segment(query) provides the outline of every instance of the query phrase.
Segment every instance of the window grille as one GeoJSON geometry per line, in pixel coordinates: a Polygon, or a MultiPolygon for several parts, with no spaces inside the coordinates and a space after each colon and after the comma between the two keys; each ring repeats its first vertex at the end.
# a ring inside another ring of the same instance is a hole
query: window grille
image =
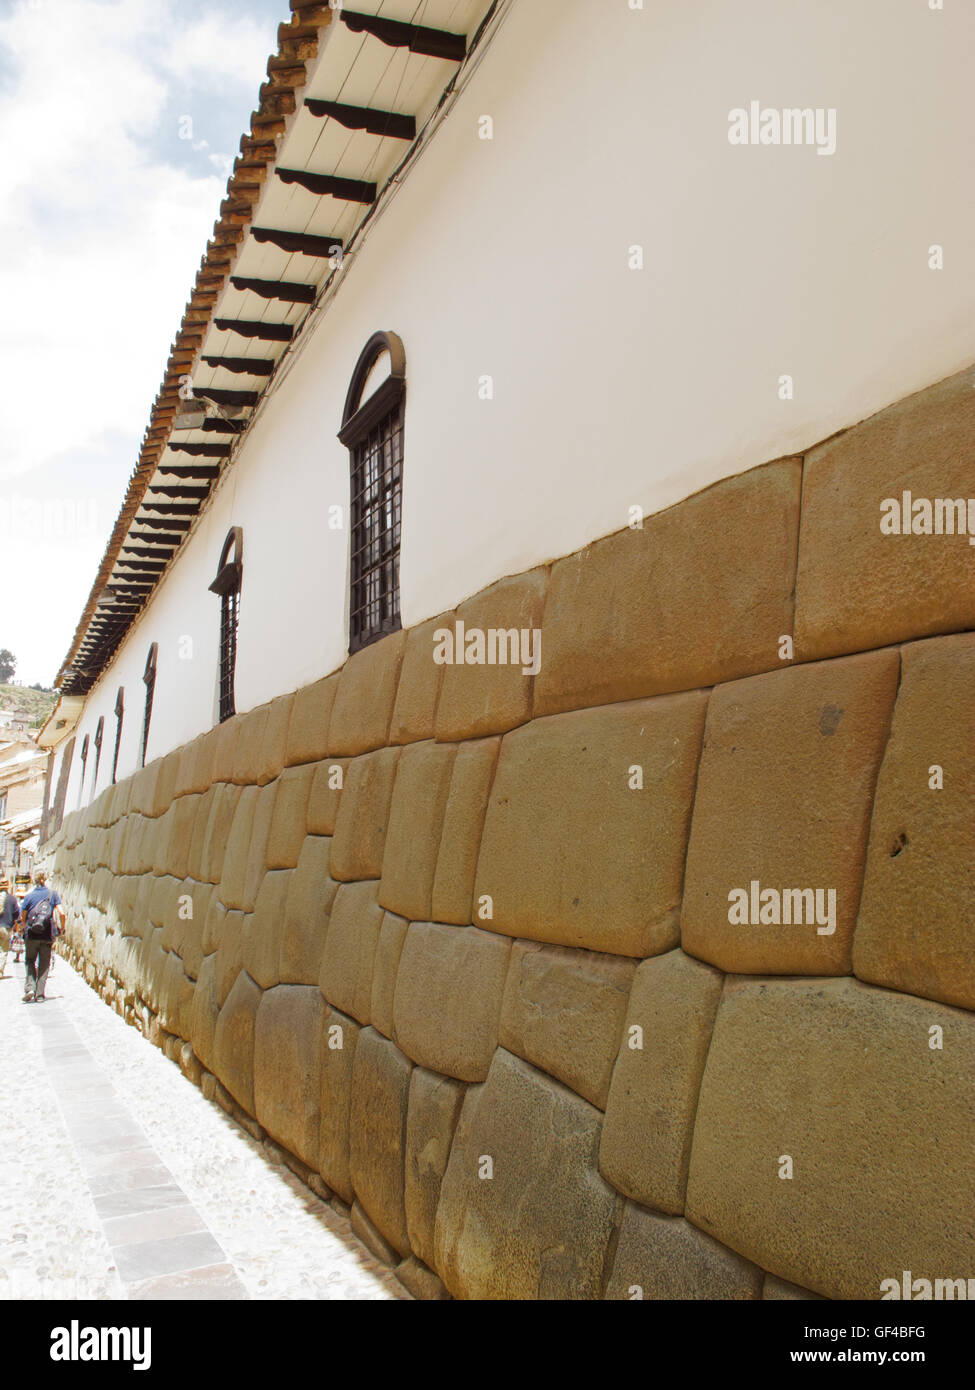
{"type": "Polygon", "coordinates": [[[221,554],[217,575],[209,589],[221,596],[220,645],[218,669],[219,691],[219,721],[223,722],[235,715],[235,701],[234,686],[242,572],[242,528],[233,526],[228,533],[221,554]]]}
{"type": "Polygon", "coordinates": [[[81,766],[80,781],[78,799],[78,807],[80,808],[83,800],[90,736],[86,734],[83,740],[81,752],[81,766]]]}
{"type": "Polygon", "coordinates": [[[104,729],[104,716],[100,716],[96,728],[94,740],[96,752],[92,792],[93,796],[97,786],[104,729]]]}
{"type": "Polygon", "coordinates": [[[401,542],[405,377],[405,351],[397,335],[382,331],[371,338],[359,358],[349,387],[339,439],[350,450],[350,589],[349,612],[350,652],[356,651],[401,627],[399,581],[399,558],[401,542]],[[391,373],[364,402],[360,400],[370,374],[381,356],[389,353],[391,373]]]}
{"type": "Polygon", "coordinates": [[[158,643],[152,643],[149,649],[143,679],[146,687],[144,717],[141,748],[141,766],[145,766],[146,755],[155,686],[158,649],[158,643]]]}
{"type": "Polygon", "coordinates": [[[124,711],[124,687],[119,687],[115,706],[116,730],[113,759],[111,781],[114,785],[116,780],[124,711]]]}

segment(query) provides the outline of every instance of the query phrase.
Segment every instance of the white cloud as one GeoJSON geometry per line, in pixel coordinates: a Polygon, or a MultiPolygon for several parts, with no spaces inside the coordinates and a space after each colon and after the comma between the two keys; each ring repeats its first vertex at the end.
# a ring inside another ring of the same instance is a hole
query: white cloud
{"type": "MultiPolygon", "coordinates": [[[[203,128],[215,78],[235,84],[244,115],[255,103],[273,33],[249,16],[205,15],[184,27],[176,21],[176,0],[38,0],[23,0],[0,18],[4,81],[0,97],[0,304],[0,498],[32,493],[31,473],[71,455],[81,473],[106,457],[108,441],[131,438],[131,452],[118,486],[119,505],[194,277],[224,193],[229,161],[203,128]],[[199,110],[196,135],[210,137],[209,153],[192,154],[191,141],[176,141],[175,92],[184,110],[199,110]]],[[[30,663],[43,663],[45,680],[63,655],[115,517],[111,512],[96,543],[83,547],[88,583],[77,574],[81,552],[72,557],[72,587],[46,585],[33,604],[33,629],[56,629],[30,663]]],[[[34,562],[48,574],[65,558],[55,541],[34,548],[34,562]]],[[[5,620],[11,610],[1,589],[5,620]]]]}

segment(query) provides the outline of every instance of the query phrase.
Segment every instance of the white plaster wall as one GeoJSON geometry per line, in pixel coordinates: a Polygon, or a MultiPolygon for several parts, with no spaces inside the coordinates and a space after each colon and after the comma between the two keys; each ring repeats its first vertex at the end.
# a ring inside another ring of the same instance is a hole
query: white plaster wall
{"type": "MultiPolygon", "coordinates": [[[[237,693],[241,711],[338,667],[347,653],[348,532],[325,529],[327,507],[348,504],[348,458],[335,436],[355,358],[375,328],[398,331],[408,351],[401,592],[404,626],[446,609],[495,579],[566,553],[625,524],[630,504],[658,511],[720,478],[810,445],[974,359],[970,54],[975,48],[975,7],[951,2],[939,13],[920,0],[684,0],[629,10],[628,0],[517,0],[474,80],[345,273],[344,287],[287,375],[277,383],[208,514],[89,701],[77,739],[107,715],[99,790],[110,776],[116,687],[126,685],[127,708],[119,776],[137,767],[146,648],[160,642],[150,760],[213,723],[219,601],[207,592],[228,526],[245,528],[237,693]],[[728,112],[757,98],[765,106],[836,107],[837,151],[828,158],[807,147],[736,147],[728,144],[728,112]],[[928,245],[944,244],[945,270],[928,269],[928,245]],[[494,117],[494,141],[476,138],[481,114],[494,117]],[[778,399],[778,377],[794,376],[795,400],[778,399]],[[645,269],[628,269],[628,247],[644,246],[645,269]],[[477,399],[481,374],[494,376],[494,400],[477,399]],[[180,662],[176,644],[192,636],[193,659],[180,662]]],[[[66,806],[77,804],[78,756],[66,806]]]]}

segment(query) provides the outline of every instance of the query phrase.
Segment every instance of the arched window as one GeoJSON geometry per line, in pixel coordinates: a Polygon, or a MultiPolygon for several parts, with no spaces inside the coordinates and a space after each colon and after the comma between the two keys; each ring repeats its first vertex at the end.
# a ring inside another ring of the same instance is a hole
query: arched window
{"type": "Polygon", "coordinates": [[[242,576],[242,528],[233,526],[228,532],[221,554],[216,577],[208,588],[221,597],[221,613],[219,667],[219,721],[224,722],[235,714],[234,681],[236,661],[240,595],[242,576]]]}
{"type": "Polygon", "coordinates": [[[116,729],[111,780],[112,784],[116,783],[119,753],[124,711],[124,687],[119,687],[114,711],[116,718],[116,729]]]}
{"type": "Polygon", "coordinates": [[[351,549],[349,649],[351,653],[400,628],[399,561],[401,530],[404,408],[405,402],[405,351],[400,338],[392,332],[377,332],[367,343],[355,367],[345,404],[339,439],[350,450],[350,527],[351,549]],[[384,358],[388,358],[389,375],[380,376],[384,358]],[[363,402],[366,385],[374,388],[363,402]]]}
{"type": "Polygon", "coordinates": [[[96,792],[104,730],[104,716],[100,716],[96,728],[94,739],[96,752],[94,772],[92,788],[92,796],[96,792]]]}
{"type": "Polygon", "coordinates": [[[80,781],[78,799],[78,808],[82,805],[89,747],[90,736],[86,734],[83,740],[81,752],[81,766],[80,781]]]}
{"type": "Polygon", "coordinates": [[[158,643],[152,643],[149,649],[143,679],[146,688],[144,716],[141,750],[141,766],[145,765],[147,746],[153,701],[158,650],[158,643]]]}

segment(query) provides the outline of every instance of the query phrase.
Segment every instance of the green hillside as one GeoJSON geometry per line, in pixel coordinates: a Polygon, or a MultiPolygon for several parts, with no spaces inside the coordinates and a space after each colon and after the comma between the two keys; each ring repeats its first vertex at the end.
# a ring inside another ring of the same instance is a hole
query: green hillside
{"type": "Polygon", "coordinates": [[[24,709],[29,711],[32,729],[39,727],[48,716],[54,707],[57,697],[55,691],[40,691],[18,685],[0,684],[0,708],[9,710],[24,709]]]}

